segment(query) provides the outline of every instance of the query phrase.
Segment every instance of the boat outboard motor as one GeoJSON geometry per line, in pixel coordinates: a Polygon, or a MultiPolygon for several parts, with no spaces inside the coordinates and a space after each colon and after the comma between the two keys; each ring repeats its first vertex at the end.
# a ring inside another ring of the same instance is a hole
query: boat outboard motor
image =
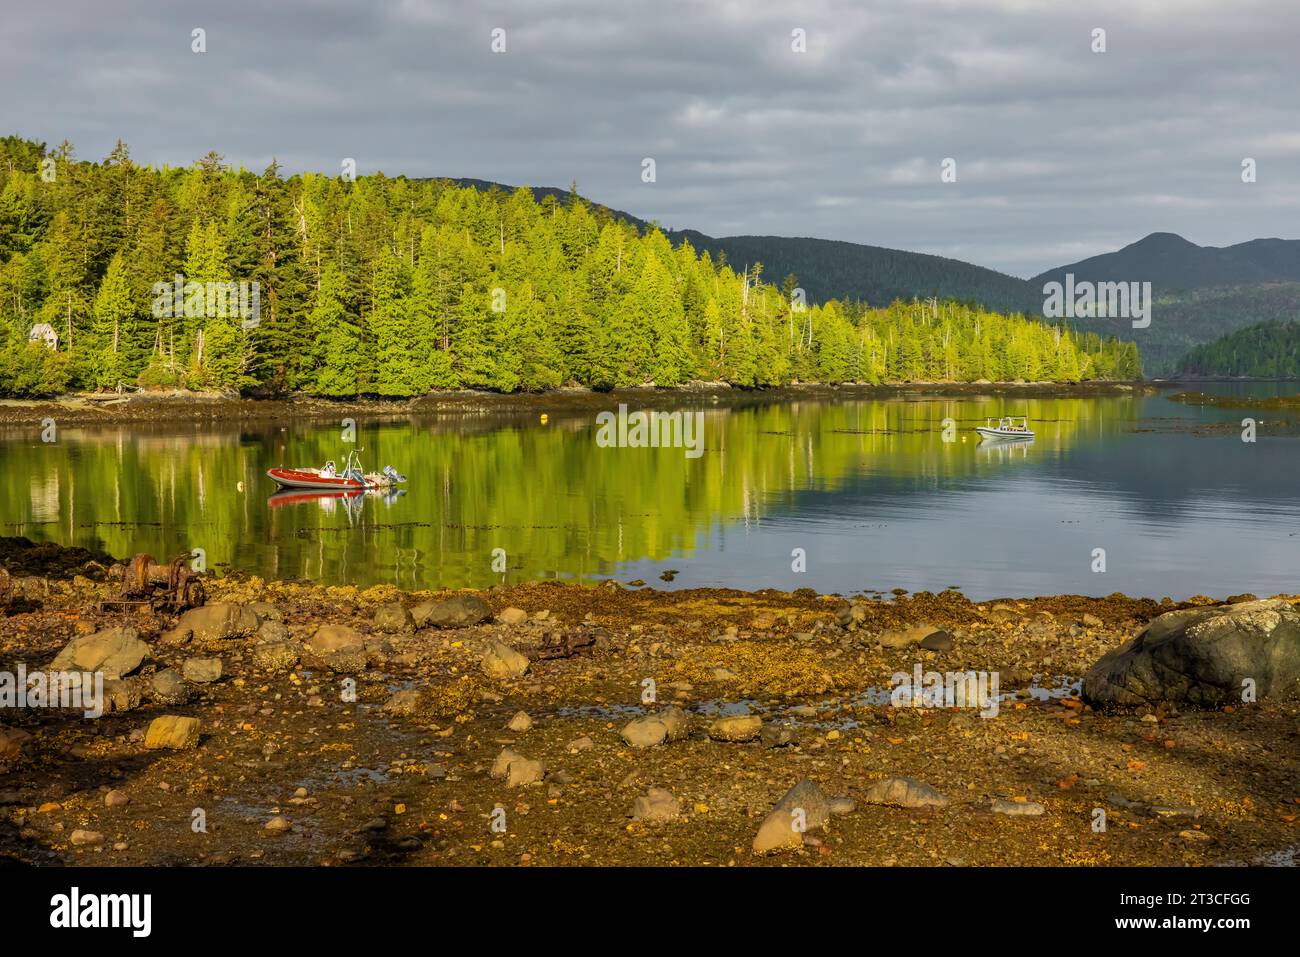
{"type": "Polygon", "coordinates": [[[406,477],[400,474],[390,465],[386,465],[381,473],[396,483],[403,483],[407,481],[406,477]]]}

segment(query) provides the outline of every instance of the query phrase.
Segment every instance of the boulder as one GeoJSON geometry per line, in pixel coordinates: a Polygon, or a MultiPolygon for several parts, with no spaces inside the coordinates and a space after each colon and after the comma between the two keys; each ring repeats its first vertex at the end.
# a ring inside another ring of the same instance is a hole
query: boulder
{"type": "Polygon", "coordinates": [[[433,627],[444,628],[467,627],[489,620],[492,613],[487,604],[475,595],[458,595],[443,601],[427,601],[416,606],[412,611],[414,622],[419,627],[433,627]]]}
{"type": "Polygon", "coordinates": [[[760,854],[783,848],[797,848],[802,845],[804,833],[824,826],[830,818],[830,802],[815,782],[805,779],[800,781],[783,796],[764,819],[752,844],[753,853],[760,854]]]}
{"type": "Polygon", "coordinates": [[[178,750],[194,748],[198,743],[200,722],[197,718],[176,716],[162,716],[153,720],[147,730],[144,745],[148,749],[173,749],[178,750]]]}
{"type": "Polygon", "coordinates": [[[907,777],[892,777],[873,783],[862,796],[863,803],[900,806],[905,808],[944,807],[948,805],[949,799],[933,787],[923,782],[907,777]]]}
{"type": "Polygon", "coordinates": [[[201,645],[252,636],[260,626],[258,616],[250,607],[234,603],[215,602],[188,611],[183,614],[175,627],[162,635],[161,642],[167,645],[181,645],[193,640],[201,645]]]}
{"type": "Polygon", "coordinates": [[[507,625],[517,625],[527,620],[528,616],[527,612],[516,607],[508,607],[498,614],[496,618],[499,623],[507,625]]]}
{"type": "Polygon", "coordinates": [[[1251,679],[1258,699],[1294,692],[1300,685],[1300,613],[1289,601],[1276,599],[1170,612],[1153,620],[1128,644],[1102,657],[1084,676],[1083,698],[1094,706],[1149,706],[1161,702],[1213,707],[1243,701],[1243,681],[1251,679]]]}
{"type": "Polygon", "coordinates": [[[106,680],[118,679],[136,670],[150,651],[149,646],[139,639],[137,629],[127,626],[106,629],[71,641],[51,662],[48,671],[68,671],[101,672],[106,680]]]}

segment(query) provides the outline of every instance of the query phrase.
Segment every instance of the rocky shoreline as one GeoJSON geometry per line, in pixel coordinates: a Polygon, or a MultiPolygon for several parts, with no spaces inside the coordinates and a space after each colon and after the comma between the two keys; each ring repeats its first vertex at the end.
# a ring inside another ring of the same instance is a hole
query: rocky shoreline
{"type": "MultiPolygon", "coordinates": [[[[1300,798],[1300,707],[1284,692],[1248,705],[1197,706],[1167,702],[1095,710],[1078,695],[1083,674],[1165,612],[1235,614],[1207,598],[1181,604],[1134,598],[1063,596],[973,604],[955,591],[877,599],[799,593],[650,589],[546,583],[453,594],[335,587],[234,576],[207,582],[208,604],[181,616],[96,607],[118,591],[110,568],[102,580],[14,573],[8,613],[0,612],[0,670],[80,667],[104,671],[108,714],[93,720],[59,709],[0,710],[0,860],[33,864],[160,865],[408,863],[418,865],[1105,865],[1293,863],[1300,798]],[[890,676],[916,673],[997,673],[1001,695],[994,717],[963,706],[893,706],[890,676]]],[[[1289,619],[1294,596],[1277,605],[1234,596],[1241,608],[1289,619]]]]}
{"type": "Polygon", "coordinates": [[[289,418],[307,421],[337,420],[343,417],[373,420],[414,416],[468,415],[581,414],[613,408],[623,401],[637,408],[666,408],[692,404],[736,408],[801,399],[826,398],[887,398],[905,395],[963,396],[996,395],[1059,397],[1088,397],[1149,393],[1176,386],[1172,383],[1091,381],[1078,383],[1031,382],[1003,383],[980,382],[857,384],[830,385],[811,383],[748,390],[722,383],[699,382],[672,389],[641,388],[599,392],[580,387],[547,392],[505,394],[466,390],[432,394],[408,400],[368,398],[337,400],[301,396],[286,398],[241,398],[212,394],[174,392],[72,395],[50,400],[0,399],[0,427],[32,427],[51,417],[61,425],[157,423],[282,422],[289,418]]]}

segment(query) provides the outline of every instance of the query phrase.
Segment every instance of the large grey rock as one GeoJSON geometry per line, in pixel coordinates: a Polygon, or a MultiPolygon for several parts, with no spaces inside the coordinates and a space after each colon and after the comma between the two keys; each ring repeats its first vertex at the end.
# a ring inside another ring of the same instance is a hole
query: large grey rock
{"type": "Polygon", "coordinates": [[[1243,681],[1252,680],[1259,699],[1300,689],[1300,612],[1286,600],[1276,599],[1170,612],[1155,619],[1128,644],[1102,657],[1086,674],[1083,686],[1084,699],[1095,706],[1137,706],[1166,702],[1212,707],[1242,701],[1243,681]]]}
{"type": "Polygon", "coordinates": [[[149,646],[139,639],[137,630],[127,625],[102,630],[93,634],[74,639],[54,658],[49,667],[48,671],[68,671],[101,672],[106,680],[118,679],[136,670],[150,651],[149,646]]]}
{"type": "Polygon", "coordinates": [[[443,601],[427,601],[416,606],[412,611],[415,624],[420,627],[426,626],[443,628],[466,627],[480,623],[490,619],[492,614],[488,605],[481,599],[473,595],[458,595],[443,601]]]}
{"type": "Polygon", "coordinates": [[[200,644],[207,644],[252,636],[260,626],[257,614],[247,606],[224,602],[216,602],[184,612],[175,627],[162,636],[162,643],[169,645],[182,645],[192,640],[200,644]]]}

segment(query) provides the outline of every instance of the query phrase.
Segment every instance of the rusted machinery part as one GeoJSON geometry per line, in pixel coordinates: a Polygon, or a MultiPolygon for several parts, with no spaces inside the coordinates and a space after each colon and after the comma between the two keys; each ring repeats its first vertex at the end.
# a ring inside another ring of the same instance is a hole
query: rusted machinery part
{"type": "Polygon", "coordinates": [[[182,554],[168,564],[158,564],[149,554],[141,553],[133,557],[124,570],[121,593],[122,599],[147,600],[156,607],[180,611],[201,604],[204,599],[204,592],[200,578],[189,566],[190,555],[182,554]]]}

